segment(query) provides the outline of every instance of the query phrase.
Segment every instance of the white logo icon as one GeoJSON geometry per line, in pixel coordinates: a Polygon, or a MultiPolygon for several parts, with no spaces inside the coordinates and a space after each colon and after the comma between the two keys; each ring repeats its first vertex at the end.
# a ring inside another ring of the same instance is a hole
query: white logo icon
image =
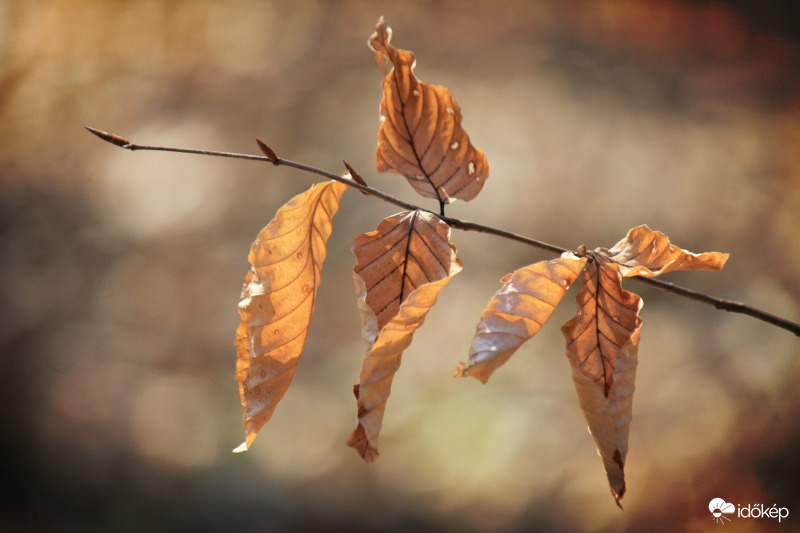
{"type": "Polygon", "coordinates": [[[713,514],[713,521],[723,524],[727,521],[731,521],[731,519],[724,515],[731,514],[735,512],[735,508],[734,504],[725,502],[722,498],[714,498],[709,503],[709,511],[713,514]]]}

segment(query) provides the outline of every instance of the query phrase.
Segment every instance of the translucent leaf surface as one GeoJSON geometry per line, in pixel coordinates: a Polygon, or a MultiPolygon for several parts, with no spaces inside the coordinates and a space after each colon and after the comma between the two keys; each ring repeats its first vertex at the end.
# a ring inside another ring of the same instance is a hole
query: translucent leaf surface
{"type": "Polygon", "coordinates": [[[362,335],[367,345],[367,352],[363,361],[359,382],[354,388],[358,410],[358,424],[347,444],[356,449],[365,461],[370,463],[378,456],[377,441],[395,372],[399,369],[403,351],[410,345],[414,331],[422,325],[429,310],[435,304],[439,292],[462,267],[455,248],[449,241],[450,229],[444,222],[429,213],[414,211],[397,214],[384,220],[375,232],[365,234],[356,239],[353,248],[358,260],[354,273],[359,309],[362,316],[362,335]]]}
{"type": "Polygon", "coordinates": [[[449,243],[450,228],[436,216],[426,212],[417,210],[402,212],[384,219],[374,232],[363,234],[356,239],[352,248],[358,262],[354,270],[364,282],[367,290],[366,303],[377,318],[377,326],[380,330],[398,313],[400,305],[413,290],[425,283],[448,276],[450,268],[456,259],[453,245],[449,243]]]}
{"type": "Polygon", "coordinates": [[[624,277],[641,276],[653,277],[667,272],[681,270],[705,270],[718,271],[722,269],[730,254],[715,252],[708,252],[700,254],[695,254],[674,246],[665,234],[650,229],[645,224],[631,229],[623,240],[610,249],[598,249],[597,252],[607,257],[611,263],[616,264],[624,277]]]}
{"type": "Polygon", "coordinates": [[[245,410],[243,424],[246,434],[246,441],[234,451],[244,451],[252,444],[258,432],[271,417],[277,404],[284,395],[292,380],[305,342],[319,284],[322,264],[326,255],[326,242],[332,231],[332,218],[338,209],[340,197],[347,186],[335,181],[315,185],[280,208],[273,220],[261,230],[251,248],[249,258],[252,268],[246,277],[239,309],[242,321],[237,331],[237,353],[236,378],[239,384],[241,403],[245,410]]]}
{"type": "Polygon", "coordinates": [[[581,287],[577,296],[578,312],[561,328],[567,343],[566,354],[572,368],[572,374],[580,404],[603,461],[613,495],[618,503],[625,493],[624,466],[627,453],[636,368],[638,360],[638,345],[641,320],[638,315],[643,303],[638,296],[622,289],[621,275],[617,269],[606,265],[601,259],[588,264],[581,275],[581,287]]]}
{"type": "Polygon", "coordinates": [[[461,110],[447,87],[433,86],[418,80],[414,73],[415,57],[412,52],[395,48],[390,44],[391,30],[382,17],[368,43],[386,75],[382,83],[384,95],[381,105],[381,124],[378,135],[379,143],[376,156],[377,169],[382,172],[394,172],[404,175],[417,192],[423,196],[449,203],[458,199],[469,201],[478,194],[489,174],[488,162],[484,153],[472,145],[468,136],[461,126],[461,110]]]}
{"type": "Polygon", "coordinates": [[[506,282],[483,311],[473,339],[467,364],[460,363],[455,373],[456,377],[471,376],[485,383],[496,369],[507,361],[523,343],[535,335],[548,320],[563,296],[578,276],[587,260],[570,254],[558,259],[540,262],[520,269],[506,278],[506,282]]]}

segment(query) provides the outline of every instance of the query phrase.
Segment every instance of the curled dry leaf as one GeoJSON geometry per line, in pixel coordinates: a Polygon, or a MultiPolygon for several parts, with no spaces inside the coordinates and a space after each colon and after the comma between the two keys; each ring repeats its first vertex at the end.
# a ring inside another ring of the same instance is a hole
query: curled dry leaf
{"type": "Polygon", "coordinates": [[[472,376],[485,384],[494,371],[508,360],[522,344],[536,334],[547,321],[566,292],[582,270],[588,259],[566,254],[561,258],[537,263],[518,270],[504,279],[505,283],[483,311],[473,339],[467,364],[460,363],[455,372],[454,377],[472,376]]]}
{"type": "Polygon", "coordinates": [[[400,364],[403,351],[410,345],[414,331],[422,325],[429,310],[435,304],[439,292],[461,268],[455,246],[449,242],[450,228],[437,217],[429,213],[417,210],[397,214],[384,220],[375,231],[358,237],[354,243],[353,250],[357,258],[354,274],[359,308],[362,318],[362,335],[367,345],[367,352],[363,361],[359,384],[354,387],[358,409],[358,425],[347,444],[355,449],[369,464],[378,456],[377,439],[381,429],[383,417],[393,378],[400,364]]]}
{"type": "Polygon", "coordinates": [[[450,203],[458,199],[469,201],[478,194],[489,174],[488,162],[484,153],[472,145],[468,136],[461,126],[461,112],[448,87],[432,86],[417,79],[414,73],[415,57],[412,52],[395,48],[390,44],[391,30],[382,17],[368,43],[386,75],[382,83],[384,95],[381,105],[382,122],[378,133],[379,143],[376,156],[378,172],[395,172],[404,175],[417,192],[425,197],[434,198],[444,203],[450,203]]]}
{"type": "Polygon", "coordinates": [[[730,255],[726,253],[710,252],[695,254],[679,248],[671,244],[669,238],[663,233],[652,230],[644,224],[630,230],[624,239],[610,249],[598,249],[597,252],[603,255],[616,264],[624,277],[641,276],[653,277],[667,272],[681,270],[705,270],[720,271],[730,255]]]}
{"type": "Polygon", "coordinates": [[[382,329],[399,311],[401,303],[419,286],[448,276],[457,260],[454,247],[449,241],[450,227],[432,213],[416,210],[402,212],[386,218],[375,231],[361,235],[354,242],[352,249],[357,261],[354,271],[364,281],[366,288],[366,303],[376,318],[378,330],[382,329]]]}
{"type": "Polygon", "coordinates": [[[567,344],[566,354],[572,368],[573,379],[582,409],[603,461],[613,495],[618,504],[625,492],[624,466],[627,453],[636,367],[638,360],[638,345],[641,322],[639,312],[642,306],[641,298],[623,289],[621,283],[622,276],[617,268],[596,257],[581,274],[581,287],[577,295],[578,311],[562,328],[567,344]]]}
{"type": "Polygon", "coordinates": [[[239,309],[242,321],[237,331],[237,358],[236,373],[242,405],[245,410],[243,424],[246,434],[246,441],[234,451],[245,451],[252,444],[258,432],[271,417],[277,404],[286,392],[292,380],[306,339],[320,277],[322,264],[326,255],[326,242],[332,231],[332,218],[338,209],[340,198],[347,185],[332,181],[318,184],[294,198],[282,207],[271,222],[261,230],[251,248],[249,258],[252,267],[246,278],[239,309]]]}

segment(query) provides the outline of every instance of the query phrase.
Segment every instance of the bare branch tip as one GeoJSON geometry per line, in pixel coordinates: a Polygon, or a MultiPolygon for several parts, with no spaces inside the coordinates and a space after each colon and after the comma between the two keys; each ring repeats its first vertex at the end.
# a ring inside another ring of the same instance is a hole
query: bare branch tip
{"type": "Polygon", "coordinates": [[[262,141],[260,139],[256,139],[257,144],[262,152],[273,164],[277,166],[279,164],[279,160],[277,156],[273,150],[262,141]]]}
{"type": "Polygon", "coordinates": [[[125,138],[112,133],[107,132],[103,131],[88,126],[84,126],[87,130],[101,139],[105,141],[120,147],[126,148],[132,144],[129,140],[125,138]]]}

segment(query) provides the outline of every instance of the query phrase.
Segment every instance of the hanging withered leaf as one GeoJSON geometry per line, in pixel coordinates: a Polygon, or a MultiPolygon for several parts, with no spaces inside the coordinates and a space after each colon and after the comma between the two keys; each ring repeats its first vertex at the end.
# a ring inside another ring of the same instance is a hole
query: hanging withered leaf
{"type": "Polygon", "coordinates": [[[640,297],[622,289],[620,272],[599,257],[586,266],[581,276],[581,287],[577,296],[578,312],[561,328],[567,343],[566,354],[572,368],[572,374],[580,404],[601,456],[614,498],[618,503],[625,493],[624,464],[627,455],[637,357],[642,301],[640,297]]]}
{"type": "Polygon", "coordinates": [[[624,469],[627,453],[641,323],[642,298],[622,288],[622,277],[641,276],[650,277],[677,270],[721,270],[729,255],[715,252],[697,254],[675,247],[664,234],[640,226],[630,230],[625,238],[610,249],[600,248],[588,253],[584,245],[579,248],[578,256],[566,252],[562,258],[525,267],[504,279],[505,284],[483,312],[472,346],[468,365],[460,364],[455,376],[471,376],[485,383],[493,371],[508,360],[522,343],[539,331],[576,277],[580,274],[581,286],[577,295],[578,311],[562,328],[567,346],[566,352],[581,407],[602,459],[613,496],[618,505],[626,490],[624,469]]]}
{"type": "Polygon", "coordinates": [[[520,269],[504,278],[504,284],[484,310],[472,341],[468,364],[460,363],[455,372],[454,377],[474,377],[485,384],[494,371],[508,360],[522,344],[535,335],[548,320],[563,296],[575,280],[587,262],[586,257],[578,257],[572,254],[565,254],[561,258],[537,263],[520,269]]]}
{"type": "Polygon", "coordinates": [[[713,252],[696,254],[675,247],[663,233],[652,231],[645,225],[632,228],[625,238],[610,249],[598,248],[591,255],[594,259],[581,274],[581,287],[577,296],[578,313],[561,328],[567,343],[566,355],[571,364],[573,377],[580,404],[604,465],[612,493],[618,505],[625,493],[624,467],[627,454],[641,322],[639,315],[643,302],[639,296],[622,288],[622,277],[643,276],[653,277],[669,271],[684,270],[720,270],[728,258],[728,254],[713,252]]]}
{"type": "Polygon", "coordinates": [[[354,387],[358,410],[358,425],[348,441],[348,445],[356,449],[366,462],[370,463],[378,456],[377,439],[382,426],[383,415],[394,375],[399,367],[403,351],[410,345],[414,331],[422,325],[429,310],[436,302],[438,293],[462,267],[454,245],[449,242],[450,227],[431,213],[416,210],[399,213],[384,220],[375,231],[359,236],[354,243],[353,251],[357,259],[354,274],[359,308],[362,318],[362,335],[367,345],[367,352],[363,361],[359,384],[354,387]]]}
{"type": "Polygon", "coordinates": [[[339,182],[331,181],[315,185],[280,208],[275,217],[258,235],[250,250],[249,258],[252,268],[246,277],[239,309],[242,320],[237,331],[237,356],[236,373],[242,405],[245,409],[243,424],[246,435],[246,441],[233,451],[246,451],[254,440],[258,432],[268,421],[291,383],[304,346],[319,284],[322,265],[326,255],[326,242],[332,231],[332,218],[339,208],[340,197],[347,186],[339,182]]]}
{"type": "Polygon", "coordinates": [[[469,201],[479,193],[489,175],[489,167],[485,154],[471,144],[469,137],[461,126],[461,110],[447,87],[433,86],[418,80],[414,73],[415,57],[412,52],[395,48],[390,44],[391,30],[382,17],[368,43],[385,74],[382,85],[384,94],[381,104],[381,124],[378,135],[379,143],[376,156],[377,169],[381,172],[395,172],[403,175],[420,195],[436,199],[443,203],[450,203],[458,199],[469,201]]]}

